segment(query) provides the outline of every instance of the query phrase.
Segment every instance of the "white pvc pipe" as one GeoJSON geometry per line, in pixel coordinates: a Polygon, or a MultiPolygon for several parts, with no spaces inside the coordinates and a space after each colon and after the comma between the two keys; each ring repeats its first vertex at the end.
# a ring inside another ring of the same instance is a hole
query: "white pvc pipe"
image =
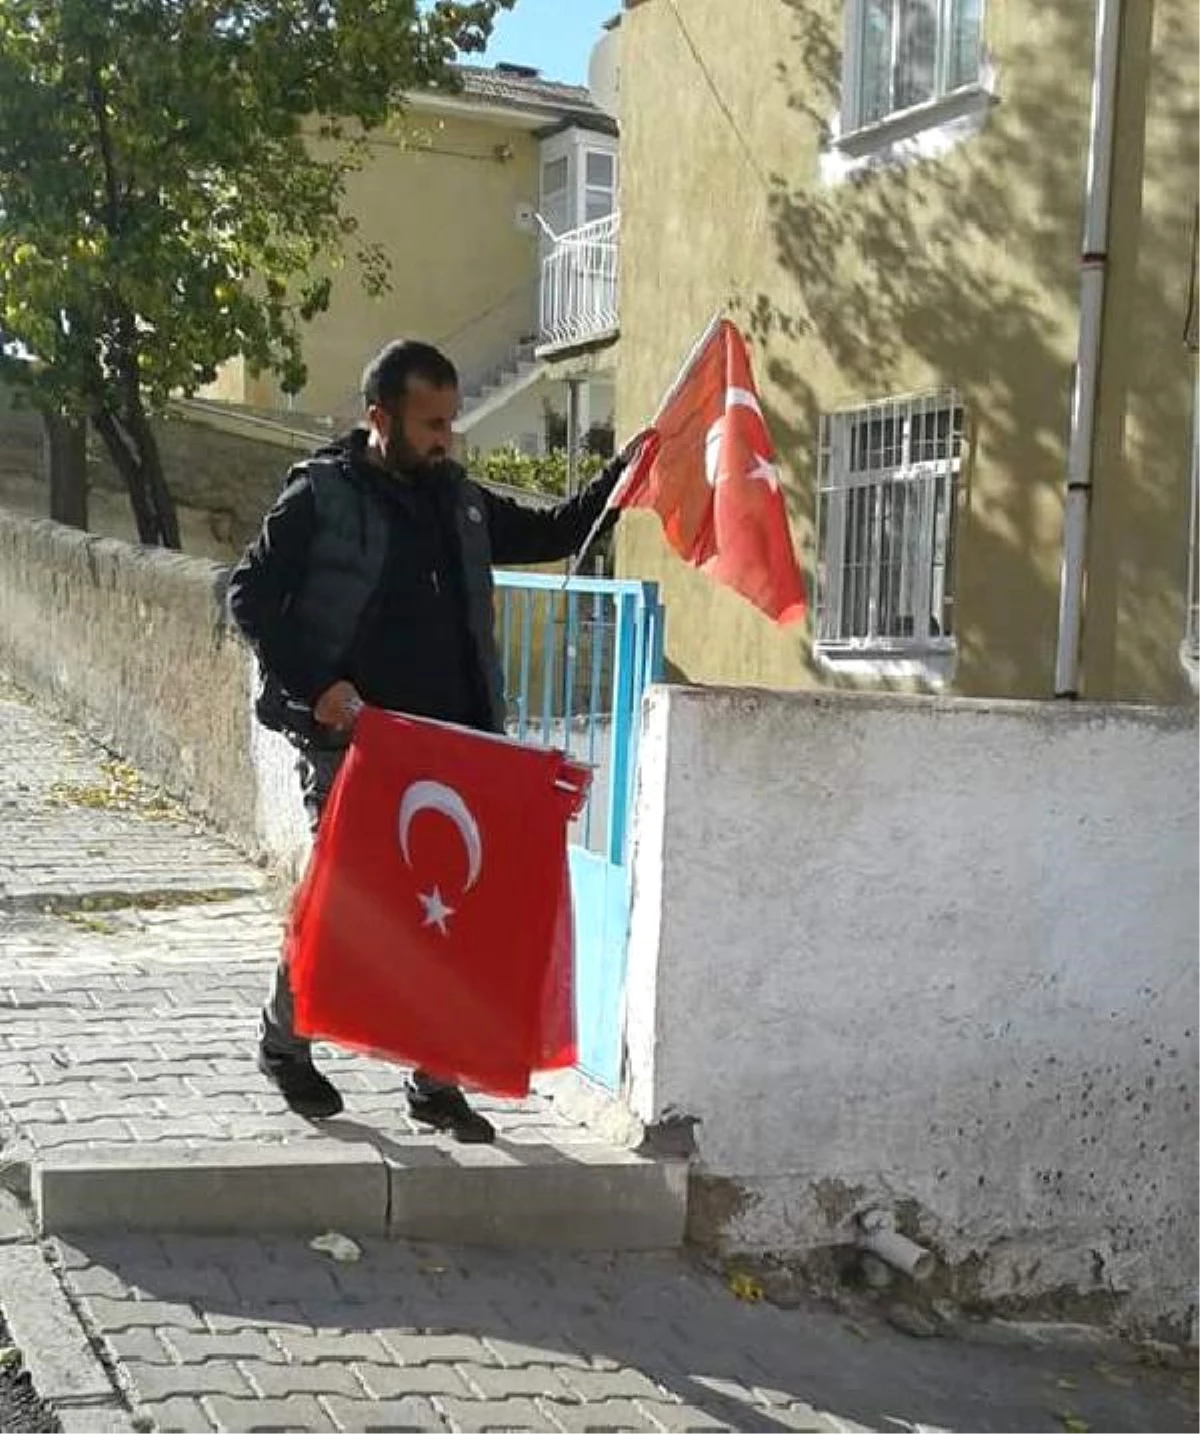
{"type": "Polygon", "coordinates": [[[872,1210],[859,1217],[860,1232],[858,1241],[859,1247],[917,1281],[925,1280],[935,1268],[936,1260],[933,1253],[896,1231],[893,1218],[884,1211],[872,1210]]]}
{"type": "Polygon", "coordinates": [[[1192,410],[1190,464],[1189,558],[1187,595],[1188,607],[1185,634],[1180,650],[1183,664],[1195,689],[1199,676],[1195,649],[1200,640],[1200,614],[1196,608],[1198,588],[1198,565],[1200,561],[1200,367],[1193,366],[1192,385],[1192,410]]]}
{"type": "Polygon", "coordinates": [[[1094,63],[1080,285],[1080,315],[1067,462],[1067,480],[1055,677],[1055,696],[1076,697],[1079,690],[1079,654],[1085,592],[1088,525],[1091,492],[1096,400],[1106,275],[1115,110],[1121,26],[1122,0],[1097,0],[1094,63]]]}

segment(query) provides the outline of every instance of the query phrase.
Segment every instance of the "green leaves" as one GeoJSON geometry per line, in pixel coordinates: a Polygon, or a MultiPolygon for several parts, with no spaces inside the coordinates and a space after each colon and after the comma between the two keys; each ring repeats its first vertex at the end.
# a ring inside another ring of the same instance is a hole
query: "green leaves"
{"type": "MultiPolygon", "coordinates": [[[[420,5],[415,0],[40,0],[5,0],[0,9],[0,340],[37,361],[3,363],[41,404],[83,414],[110,410],[124,423],[132,402],[160,405],[173,393],[192,393],[239,353],[253,370],[278,371],[290,389],[303,386],[302,326],[330,303],[332,263],[352,237],[353,223],[344,212],[346,178],[362,161],[361,135],[393,118],[406,91],[454,83],[446,64],[460,51],[481,48],[496,10],[512,0],[420,5]],[[323,125],[335,133],[313,144],[323,125]]],[[[387,257],[375,249],[355,254],[367,287],[380,293],[387,285],[387,257]]]]}
{"type": "MultiPolygon", "coordinates": [[[[469,471],[480,480],[504,486],[555,495],[565,495],[567,490],[568,465],[565,451],[556,449],[541,457],[531,457],[514,448],[504,448],[483,454],[477,451],[470,452],[467,464],[469,471]]],[[[579,482],[586,483],[603,469],[605,460],[590,454],[582,454],[579,463],[579,482]]]]}

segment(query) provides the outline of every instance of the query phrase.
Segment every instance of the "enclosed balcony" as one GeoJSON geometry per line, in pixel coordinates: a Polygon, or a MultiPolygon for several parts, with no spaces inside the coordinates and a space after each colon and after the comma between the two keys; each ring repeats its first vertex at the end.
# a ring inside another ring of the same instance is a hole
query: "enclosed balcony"
{"type": "Polygon", "coordinates": [[[614,212],[564,234],[552,236],[542,260],[539,351],[543,353],[597,343],[615,336],[618,326],[619,213],[614,212]]]}

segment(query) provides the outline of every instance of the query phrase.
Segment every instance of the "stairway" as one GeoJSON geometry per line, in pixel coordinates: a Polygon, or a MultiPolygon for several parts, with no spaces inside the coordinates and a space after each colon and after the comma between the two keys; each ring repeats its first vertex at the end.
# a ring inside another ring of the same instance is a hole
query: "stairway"
{"type": "Polygon", "coordinates": [[[529,339],[517,344],[509,357],[502,366],[492,372],[482,384],[464,394],[461,412],[455,428],[466,437],[481,420],[491,416],[539,380],[545,374],[546,364],[534,357],[535,340],[529,339]]]}

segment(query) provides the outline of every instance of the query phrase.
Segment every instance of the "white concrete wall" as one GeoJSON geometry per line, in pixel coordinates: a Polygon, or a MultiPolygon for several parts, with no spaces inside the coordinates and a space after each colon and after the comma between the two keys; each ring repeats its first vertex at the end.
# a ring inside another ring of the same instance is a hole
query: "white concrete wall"
{"type": "Polygon", "coordinates": [[[1197,740],[1194,712],[660,688],[649,699],[643,736],[628,999],[631,1104],[644,1121],[694,1116],[699,1155],[697,1217],[714,1220],[727,1247],[801,1251],[850,1237],[854,1212],[875,1204],[894,1207],[958,1275],[958,1290],[990,1298],[1113,1297],[1133,1324],[1167,1318],[1186,1327],[1196,1288],[1197,740]]]}

